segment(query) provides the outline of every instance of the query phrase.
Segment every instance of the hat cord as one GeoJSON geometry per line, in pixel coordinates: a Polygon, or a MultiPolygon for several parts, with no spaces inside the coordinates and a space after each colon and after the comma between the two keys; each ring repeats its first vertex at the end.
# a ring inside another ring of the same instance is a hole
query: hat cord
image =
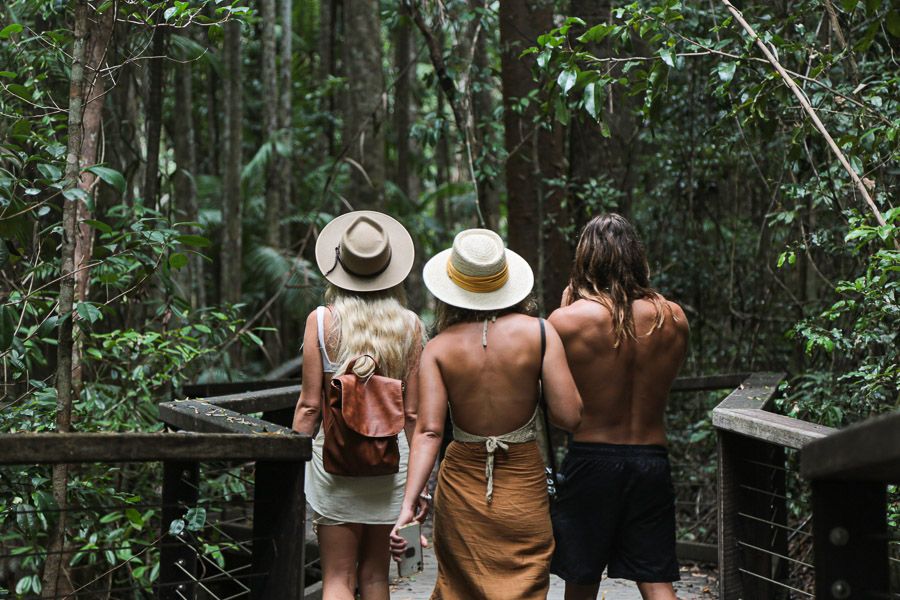
{"type": "Polygon", "coordinates": [[[385,271],[388,267],[390,265],[392,252],[390,246],[388,250],[390,253],[387,260],[382,268],[372,273],[365,275],[360,275],[347,267],[340,258],[340,245],[335,246],[335,260],[331,268],[323,274],[327,277],[339,264],[349,273],[359,277],[376,277],[385,271]]]}

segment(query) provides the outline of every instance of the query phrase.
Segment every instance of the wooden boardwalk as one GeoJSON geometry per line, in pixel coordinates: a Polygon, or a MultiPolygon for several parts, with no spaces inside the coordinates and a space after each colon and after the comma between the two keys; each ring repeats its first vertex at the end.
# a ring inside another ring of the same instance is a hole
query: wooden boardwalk
{"type": "MultiPolygon", "coordinates": [[[[423,572],[410,578],[395,578],[391,588],[391,600],[427,600],[430,596],[437,574],[437,567],[433,550],[429,548],[425,550],[425,568],[423,572]]],[[[708,600],[717,598],[715,581],[713,577],[689,567],[682,567],[682,581],[675,586],[680,600],[708,600]]],[[[629,581],[608,579],[601,584],[600,600],[642,600],[634,583],[629,581]]],[[[551,580],[551,588],[547,598],[551,600],[563,600],[564,582],[554,576],[551,580]]]]}

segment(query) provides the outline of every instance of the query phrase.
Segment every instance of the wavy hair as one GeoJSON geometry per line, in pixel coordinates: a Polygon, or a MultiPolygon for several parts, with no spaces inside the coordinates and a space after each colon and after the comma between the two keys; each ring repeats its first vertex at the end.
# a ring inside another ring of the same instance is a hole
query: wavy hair
{"type": "MultiPolygon", "coordinates": [[[[406,380],[417,360],[424,342],[424,329],[418,316],[405,307],[406,299],[402,284],[386,290],[375,292],[351,292],[329,284],[325,292],[326,303],[332,307],[332,321],[328,333],[328,341],[336,350],[335,360],[338,365],[335,376],[344,374],[351,359],[362,354],[370,354],[378,361],[381,374],[389,377],[406,380]]],[[[354,372],[361,377],[367,377],[375,367],[370,360],[363,360],[354,365],[354,372]]]]}
{"type": "Polygon", "coordinates": [[[632,224],[619,214],[610,213],[595,217],[584,228],[579,239],[572,271],[563,305],[568,305],[580,299],[590,300],[605,306],[612,316],[615,341],[614,347],[618,348],[626,338],[636,339],[632,308],[632,302],[644,298],[652,303],[656,312],[654,324],[646,336],[661,328],[664,323],[664,298],[649,283],[649,267],[644,248],[632,224]]]}

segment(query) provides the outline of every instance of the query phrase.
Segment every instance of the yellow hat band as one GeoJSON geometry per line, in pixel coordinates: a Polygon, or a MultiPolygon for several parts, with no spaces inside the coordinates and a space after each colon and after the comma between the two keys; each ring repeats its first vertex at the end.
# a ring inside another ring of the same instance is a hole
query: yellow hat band
{"type": "Polygon", "coordinates": [[[504,263],[503,268],[496,273],[486,276],[472,276],[461,273],[455,268],[450,260],[447,261],[447,272],[450,279],[459,287],[465,290],[476,293],[487,293],[495,291],[503,287],[509,278],[508,264],[504,263]]]}

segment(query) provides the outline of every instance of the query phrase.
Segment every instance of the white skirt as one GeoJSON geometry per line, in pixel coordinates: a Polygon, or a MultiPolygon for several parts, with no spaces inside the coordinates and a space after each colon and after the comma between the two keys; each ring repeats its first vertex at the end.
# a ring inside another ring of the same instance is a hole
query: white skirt
{"type": "Polygon", "coordinates": [[[342,523],[354,523],[383,525],[395,523],[401,508],[407,472],[409,448],[404,431],[398,436],[400,455],[399,471],[395,474],[366,477],[350,477],[334,475],[325,471],[323,464],[324,433],[321,427],[312,444],[312,459],[306,464],[305,479],[306,500],[315,512],[329,520],[342,523]]]}

